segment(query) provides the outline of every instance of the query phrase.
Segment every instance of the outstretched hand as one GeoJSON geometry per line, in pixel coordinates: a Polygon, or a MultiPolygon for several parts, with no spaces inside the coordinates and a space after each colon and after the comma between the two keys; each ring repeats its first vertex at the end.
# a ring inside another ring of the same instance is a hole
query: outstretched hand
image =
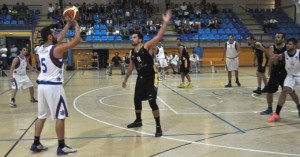
{"type": "Polygon", "coordinates": [[[71,18],[68,16],[66,16],[65,19],[65,21],[68,21],[66,22],[73,26],[74,26],[78,23],[77,22],[76,20],[71,18]]]}
{"type": "Polygon", "coordinates": [[[169,8],[165,14],[163,14],[163,19],[165,22],[169,22],[172,17],[172,12],[169,8]]]}
{"type": "Polygon", "coordinates": [[[125,88],[126,88],[126,82],[124,80],[122,83],[122,87],[125,88]]]}

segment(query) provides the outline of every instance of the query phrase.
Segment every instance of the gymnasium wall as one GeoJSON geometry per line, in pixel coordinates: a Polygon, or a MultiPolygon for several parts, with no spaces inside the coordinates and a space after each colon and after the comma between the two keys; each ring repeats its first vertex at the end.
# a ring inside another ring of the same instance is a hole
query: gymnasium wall
{"type": "MultiPolygon", "coordinates": [[[[241,53],[239,57],[240,66],[251,66],[253,63],[253,54],[254,54],[251,48],[247,47],[243,48],[242,46],[241,51],[241,53]]],[[[223,53],[223,49],[222,47],[220,48],[203,48],[203,58],[222,58],[223,53]]],[[[131,51],[131,49],[110,49],[109,52],[109,61],[111,61],[112,57],[114,57],[116,52],[119,52],[119,55],[121,58],[125,56],[126,53],[131,51]]],[[[77,61],[79,55],[77,54],[79,53],[83,54],[84,51],[84,53],[88,52],[92,52],[92,50],[84,49],[77,49],[79,50],[74,50],[72,51],[73,55],[73,63],[74,69],[76,69],[77,61]]],[[[165,52],[167,52],[167,55],[171,55],[173,51],[174,53],[175,51],[178,56],[178,49],[176,48],[165,48],[165,52]]],[[[193,48],[187,48],[189,55],[191,55],[193,51],[193,48]]],[[[205,66],[208,66],[209,64],[210,63],[206,62],[202,64],[205,66]]]]}

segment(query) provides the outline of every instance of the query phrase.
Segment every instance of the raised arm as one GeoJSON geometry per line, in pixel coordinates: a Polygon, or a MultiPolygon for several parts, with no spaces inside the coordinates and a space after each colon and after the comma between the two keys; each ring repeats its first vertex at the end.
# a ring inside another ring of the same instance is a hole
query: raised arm
{"type": "Polygon", "coordinates": [[[70,49],[71,49],[77,45],[80,41],[80,31],[79,26],[76,20],[73,20],[69,21],[67,25],[73,25],[75,29],[75,35],[74,37],[70,42],[61,44],[57,46],[54,50],[54,57],[59,58],[60,58],[64,55],[62,54],[66,52],[70,49]]]}
{"type": "Polygon", "coordinates": [[[68,22],[62,30],[63,31],[59,31],[61,32],[57,35],[57,42],[60,43],[66,36],[66,34],[69,29],[71,25],[69,22],[68,22]]]}
{"type": "Polygon", "coordinates": [[[162,16],[164,17],[163,18],[164,22],[156,36],[152,39],[144,44],[144,48],[146,49],[150,49],[152,47],[156,45],[156,43],[158,43],[163,36],[165,31],[172,16],[172,14],[171,10],[167,10],[166,14],[162,16]]]}

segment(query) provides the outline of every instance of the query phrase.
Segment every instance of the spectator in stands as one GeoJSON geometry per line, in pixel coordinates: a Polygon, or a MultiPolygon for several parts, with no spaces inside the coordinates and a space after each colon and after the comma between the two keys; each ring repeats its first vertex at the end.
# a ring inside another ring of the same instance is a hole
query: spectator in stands
{"type": "Polygon", "coordinates": [[[180,21],[179,17],[176,17],[175,21],[174,19],[175,31],[178,32],[178,30],[181,24],[181,19],[180,21]]]}
{"type": "Polygon", "coordinates": [[[18,50],[16,46],[14,45],[16,44],[12,44],[12,48],[11,46],[10,50],[9,60],[10,64],[11,62],[14,58],[18,56],[18,51],[17,53],[18,50]]]}
{"type": "Polygon", "coordinates": [[[214,16],[214,29],[219,29],[220,27],[221,22],[219,18],[220,17],[214,16]]]}
{"type": "Polygon", "coordinates": [[[195,24],[194,28],[197,29],[201,29],[202,28],[201,23],[199,18],[197,18],[195,22],[195,24]]]}
{"type": "Polygon", "coordinates": [[[114,33],[114,27],[112,25],[108,25],[110,26],[107,26],[106,31],[107,32],[106,35],[113,35],[114,33]]]}
{"type": "Polygon", "coordinates": [[[55,3],[55,8],[54,6],[55,11],[54,11],[56,15],[61,15],[61,9],[58,3],[55,3]]]}
{"type": "Polygon", "coordinates": [[[114,35],[120,35],[120,29],[119,25],[116,25],[114,31],[114,35]]]}
{"type": "Polygon", "coordinates": [[[18,4],[17,2],[15,7],[18,12],[20,12],[20,7],[19,2],[18,4]]]}
{"type": "Polygon", "coordinates": [[[180,7],[180,8],[183,12],[187,10],[187,6],[185,2],[183,2],[183,3],[180,7]]]}
{"type": "Polygon", "coordinates": [[[196,72],[200,72],[200,66],[198,65],[200,65],[198,61],[199,61],[199,57],[196,52],[197,51],[193,51],[193,53],[190,57],[189,59],[191,63],[190,65],[190,69],[192,73],[192,69],[195,68],[195,72],[198,73],[196,72]]]}
{"type": "Polygon", "coordinates": [[[158,31],[160,29],[161,25],[161,21],[157,18],[155,18],[154,22],[153,22],[155,26],[157,29],[158,31]]]}
{"type": "Polygon", "coordinates": [[[109,66],[109,74],[111,77],[112,73],[112,67],[121,67],[121,75],[124,75],[125,73],[125,66],[123,62],[122,64],[122,60],[119,56],[119,54],[120,53],[116,52],[114,57],[113,57],[109,66]]]}
{"type": "Polygon", "coordinates": [[[140,31],[140,26],[138,21],[137,20],[134,26],[134,31],[140,31]]]}
{"type": "Polygon", "coordinates": [[[124,24],[121,29],[121,35],[129,35],[129,32],[126,26],[126,24],[124,24]]]}
{"type": "Polygon", "coordinates": [[[18,18],[18,10],[17,12],[16,7],[13,7],[12,12],[11,10],[12,20],[17,20],[18,18]]]}
{"type": "Polygon", "coordinates": [[[5,15],[8,14],[9,10],[6,4],[3,4],[1,10],[1,14],[5,15]]]}
{"type": "Polygon", "coordinates": [[[52,3],[50,3],[48,7],[48,13],[47,17],[49,20],[50,16],[52,19],[54,12],[54,6],[53,8],[52,3]]]}
{"type": "Polygon", "coordinates": [[[157,30],[157,29],[153,23],[150,27],[150,34],[156,34],[157,30]]]}
{"type": "Polygon", "coordinates": [[[194,7],[194,12],[197,18],[201,18],[202,9],[201,11],[200,6],[199,7],[198,5],[194,7]]]}
{"type": "Polygon", "coordinates": [[[111,17],[109,16],[106,21],[106,25],[108,26],[111,25],[109,26],[113,25],[113,21],[111,17]]]}
{"type": "Polygon", "coordinates": [[[24,2],[22,2],[20,8],[20,14],[25,15],[28,13],[30,12],[27,10],[29,10],[28,6],[25,5],[24,2]]]}
{"type": "Polygon", "coordinates": [[[87,9],[87,15],[89,16],[93,14],[93,6],[90,4],[88,4],[87,9]]]}
{"type": "Polygon", "coordinates": [[[26,44],[25,49],[26,47],[26,52],[25,56],[30,65],[31,65],[31,48],[29,44],[26,44]]]}
{"type": "Polygon", "coordinates": [[[214,2],[213,4],[212,2],[211,9],[212,14],[217,14],[218,12],[217,6],[214,2]]]}
{"type": "Polygon", "coordinates": [[[129,65],[130,61],[130,57],[129,53],[125,53],[127,54],[123,57],[123,62],[127,65],[129,65]]]}
{"type": "Polygon", "coordinates": [[[94,3],[93,8],[93,13],[98,13],[99,12],[99,8],[97,3],[94,3]]]}
{"type": "Polygon", "coordinates": [[[1,57],[3,68],[3,70],[8,70],[8,66],[7,55],[7,51],[8,51],[5,45],[6,44],[3,44],[1,49],[0,50],[1,57]]]}
{"type": "Polygon", "coordinates": [[[177,74],[179,71],[179,65],[178,67],[179,63],[178,65],[179,59],[179,58],[175,51],[174,52],[173,50],[172,55],[169,56],[168,59],[169,66],[172,68],[173,74],[177,74]],[[177,69],[177,71],[174,70],[177,69]]]}
{"type": "Polygon", "coordinates": [[[125,17],[126,21],[129,21],[131,18],[131,14],[129,10],[127,9],[125,12],[125,17]]]}
{"type": "Polygon", "coordinates": [[[209,20],[207,27],[211,29],[214,29],[215,27],[215,22],[213,18],[209,20]]]}
{"type": "Polygon", "coordinates": [[[273,28],[277,28],[277,25],[278,21],[273,17],[271,18],[269,24],[270,22],[270,27],[273,28]]]}
{"type": "Polygon", "coordinates": [[[94,33],[93,34],[94,31],[94,27],[93,29],[92,24],[89,24],[88,26],[86,35],[93,35],[94,33]]]}
{"type": "Polygon", "coordinates": [[[203,1],[199,4],[202,6],[205,6],[206,4],[206,0],[201,0],[203,1]]]}
{"type": "Polygon", "coordinates": [[[24,16],[26,15],[20,14],[18,17],[18,21],[22,21],[20,20],[24,21],[24,22],[26,25],[29,24],[29,20],[24,16]]]}

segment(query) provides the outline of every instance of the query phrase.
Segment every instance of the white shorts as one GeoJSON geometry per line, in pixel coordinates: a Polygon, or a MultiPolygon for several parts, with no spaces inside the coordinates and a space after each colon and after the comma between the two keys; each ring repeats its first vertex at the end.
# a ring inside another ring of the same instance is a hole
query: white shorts
{"type": "Polygon", "coordinates": [[[226,58],[226,70],[229,71],[237,71],[239,67],[239,62],[238,58],[232,59],[226,58]]]}
{"type": "Polygon", "coordinates": [[[178,62],[174,60],[171,60],[170,63],[175,66],[177,66],[178,62]]]}
{"type": "Polygon", "coordinates": [[[164,68],[168,66],[167,61],[166,59],[158,59],[159,67],[164,68]]]}
{"type": "Polygon", "coordinates": [[[49,117],[53,119],[64,119],[69,116],[68,115],[68,106],[66,97],[64,89],[62,85],[55,85],[39,84],[38,87],[38,118],[41,119],[45,119],[49,117]]]}
{"type": "Polygon", "coordinates": [[[295,77],[291,75],[287,75],[284,81],[284,86],[289,87],[293,90],[295,90],[295,86],[298,85],[299,85],[300,81],[300,77],[295,77]]]}
{"type": "Polygon", "coordinates": [[[27,75],[23,75],[21,76],[19,75],[15,75],[14,78],[14,82],[12,84],[12,89],[19,89],[23,87],[23,89],[26,89],[30,87],[34,87],[33,86],[32,82],[27,75]]]}

